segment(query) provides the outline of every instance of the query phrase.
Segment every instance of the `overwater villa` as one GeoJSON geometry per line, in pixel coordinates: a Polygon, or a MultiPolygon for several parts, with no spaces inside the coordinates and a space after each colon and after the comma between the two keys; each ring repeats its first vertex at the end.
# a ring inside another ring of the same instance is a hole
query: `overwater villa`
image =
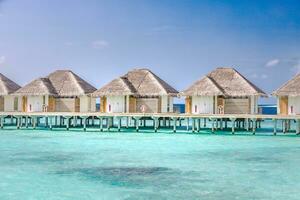
{"type": "Polygon", "coordinates": [[[13,95],[20,96],[22,99],[21,110],[24,112],[86,112],[95,111],[95,99],[90,96],[96,89],[73,72],[69,70],[58,70],[43,78],[39,78],[33,81],[16,91],[13,95]]]}
{"type": "Polygon", "coordinates": [[[232,68],[218,68],[208,74],[201,79],[197,81],[187,89],[181,92],[181,96],[185,96],[186,98],[185,107],[186,105],[186,113],[199,114],[258,114],[258,98],[261,96],[267,96],[265,92],[264,92],[248,80],[237,71],[232,68]]]}
{"type": "Polygon", "coordinates": [[[100,97],[100,112],[115,113],[134,113],[138,112],[143,113],[164,113],[173,112],[173,97],[177,96],[178,91],[176,90],[148,69],[135,69],[120,77],[115,79],[92,94],[95,97],[100,97]]]}
{"type": "Polygon", "coordinates": [[[11,94],[18,90],[20,87],[19,85],[2,74],[0,72],[0,112],[7,112],[18,111],[19,105],[18,97],[11,96],[11,94]]]}
{"type": "Polygon", "coordinates": [[[280,114],[284,115],[291,114],[300,114],[300,74],[297,74],[296,76],[284,84],[282,86],[272,93],[272,95],[277,97],[277,113],[280,114]]]}

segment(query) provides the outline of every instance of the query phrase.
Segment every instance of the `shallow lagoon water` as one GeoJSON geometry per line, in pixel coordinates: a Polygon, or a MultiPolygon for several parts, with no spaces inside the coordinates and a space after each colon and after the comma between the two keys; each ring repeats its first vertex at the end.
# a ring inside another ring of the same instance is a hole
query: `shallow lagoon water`
{"type": "Polygon", "coordinates": [[[16,130],[1,130],[0,135],[0,199],[81,199],[191,199],[277,199],[294,200],[299,199],[300,177],[300,137],[295,136],[247,135],[231,135],[220,132],[216,134],[158,133],[137,133],[133,132],[113,133],[85,132],[78,131],[16,130]]]}

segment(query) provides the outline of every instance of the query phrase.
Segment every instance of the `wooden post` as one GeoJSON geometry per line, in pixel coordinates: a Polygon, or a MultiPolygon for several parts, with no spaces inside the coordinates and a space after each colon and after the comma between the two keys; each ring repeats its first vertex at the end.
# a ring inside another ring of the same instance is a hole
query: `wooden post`
{"type": "Polygon", "coordinates": [[[17,118],[17,122],[16,123],[17,129],[20,129],[20,117],[18,116],[17,118]]]}
{"type": "Polygon", "coordinates": [[[4,116],[2,116],[1,119],[1,129],[5,128],[4,127],[4,116]]]}
{"type": "Polygon", "coordinates": [[[200,130],[201,124],[201,119],[199,117],[198,119],[197,122],[198,120],[197,127],[197,131],[199,134],[200,130]]]}
{"type": "Polygon", "coordinates": [[[277,133],[277,119],[274,119],[272,120],[274,124],[274,128],[273,133],[275,136],[277,133]]]}
{"type": "Polygon", "coordinates": [[[119,117],[118,120],[118,132],[120,132],[121,128],[121,117],[119,117]]]}
{"type": "Polygon", "coordinates": [[[194,118],[190,118],[192,119],[192,131],[194,134],[195,130],[195,119],[194,118]]]}
{"type": "Polygon", "coordinates": [[[249,119],[247,117],[245,120],[244,118],[245,126],[246,131],[249,131],[249,119]]]}
{"type": "Polygon", "coordinates": [[[298,118],[296,121],[296,134],[299,135],[300,133],[300,121],[298,118]]]}
{"type": "Polygon", "coordinates": [[[36,120],[37,118],[36,117],[32,117],[33,129],[36,129],[36,123],[37,125],[36,120]]]}
{"type": "Polygon", "coordinates": [[[87,119],[87,117],[84,117],[82,118],[83,122],[83,130],[86,131],[87,119]]]}
{"type": "Polygon", "coordinates": [[[223,130],[223,118],[221,118],[220,121],[220,129],[223,130]]]}
{"type": "Polygon", "coordinates": [[[204,118],[204,126],[206,129],[207,124],[206,126],[206,120],[208,119],[204,118]]]}
{"type": "Polygon", "coordinates": [[[212,122],[211,130],[213,134],[215,131],[215,122],[214,124],[215,119],[213,118],[211,118],[211,124],[212,122]]]}
{"type": "Polygon", "coordinates": [[[232,125],[232,132],[231,130],[232,134],[235,134],[235,123],[236,119],[234,118],[231,119],[232,125]]]}
{"type": "Polygon", "coordinates": [[[159,120],[158,121],[158,117],[154,117],[153,121],[154,119],[153,123],[154,121],[154,131],[157,132],[159,120]]]}
{"type": "Polygon", "coordinates": [[[137,116],[135,119],[136,121],[136,125],[135,123],[136,127],[136,132],[139,132],[139,118],[137,116]]]}
{"type": "Polygon", "coordinates": [[[48,117],[49,123],[48,121],[49,125],[50,130],[52,130],[52,125],[53,117],[48,117]]]}
{"type": "Polygon", "coordinates": [[[176,128],[177,118],[175,117],[171,118],[173,119],[173,132],[175,133],[176,132],[176,128]]]}
{"type": "Polygon", "coordinates": [[[66,117],[66,130],[69,130],[69,117],[66,117]]]}
{"type": "Polygon", "coordinates": [[[186,118],[187,122],[186,123],[186,128],[188,132],[189,130],[189,118],[186,118]]]}
{"type": "Polygon", "coordinates": [[[126,120],[126,129],[128,129],[129,125],[129,117],[127,115],[126,120]]]}
{"type": "Polygon", "coordinates": [[[254,136],[256,132],[256,119],[254,118],[252,119],[253,123],[252,132],[254,136]]]}
{"type": "Polygon", "coordinates": [[[25,118],[25,127],[28,128],[28,121],[29,119],[27,115],[25,118]]]}
{"type": "Polygon", "coordinates": [[[103,129],[103,117],[98,118],[100,119],[99,124],[100,122],[100,130],[102,133],[103,129]]]}

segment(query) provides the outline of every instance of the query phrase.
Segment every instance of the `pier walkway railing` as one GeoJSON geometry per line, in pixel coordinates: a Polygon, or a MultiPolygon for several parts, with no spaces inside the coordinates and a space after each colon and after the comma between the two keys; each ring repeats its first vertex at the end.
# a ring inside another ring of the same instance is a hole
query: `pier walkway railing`
{"type": "Polygon", "coordinates": [[[199,132],[203,128],[210,128],[212,132],[219,129],[228,129],[234,134],[237,129],[240,130],[240,129],[251,132],[255,134],[257,128],[260,128],[263,121],[267,120],[272,122],[272,130],[275,135],[279,129],[278,126],[279,124],[283,133],[293,131],[298,135],[300,132],[300,115],[262,115],[240,114],[188,114],[166,113],[111,113],[89,112],[84,113],[78,112],[0,112],[0,128],[4,128],[7,126],[14,126],[17,128],[34,128],[41,126],[51,129],[55,127],[65,127],[68,131],[70,127],[82,127],[84,131],[89,126],[98,126],[100,131],[108,131],[113,127],[120,131],[123,128],[133,127],[136,131],[140,131],[140,127],[146,126],[146,122],[150,122],[151,126],[155,132],[161,127],[171,128],[174,133],[179,129],[186,129],[186,131],[199,132]]]}

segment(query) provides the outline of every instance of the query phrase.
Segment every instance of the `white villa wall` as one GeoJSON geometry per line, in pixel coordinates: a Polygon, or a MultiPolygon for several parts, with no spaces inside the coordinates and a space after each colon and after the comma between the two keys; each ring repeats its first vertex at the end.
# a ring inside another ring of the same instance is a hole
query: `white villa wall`
{"type": "Polygon", "coordinates": [[[251,96],[250,99],[250,114],[258,114],[258,97],[256,96],[251,96]]]}
{"type": "MultiPolygon", "coordinates": [[[[300,96],[296,96],[298,97],[288,97],[288,114],[292,114],[290,115],[296,114],[300,114],[300,96]]],[[[280,107],[279,105],[278,107],[280,107]]]]}
{"type": "Polygon", "coordinates": [[[193,96],[192,99],[192,109],[191,107],[192,114],[213,114],[214,112],[214,97],[212,96],[193,96]],[[196,111],[196,107],[197,105],[197,109],[196,111]]]}
{"type": "Polygon", "coordinates": [[[20,96],[18,96],[18,111],[21,112],[22,110],[22,104],[23,106],[22,101],[22,97],[20,96]]]}
{"type": "MultiPolygon", "coordinates": [[[[28,96],[27,99],[27,111],[30,112],[42,112],[43,110],[43,96],[28,96]]],[[[48,105],[48,98],[46,95],[46,101],[46,105],[48,105]]]]}
{"type": "Polygon", "coordinates": [[[107,98],[106,111],[109,113],[120,113],[125,112],[125,96],[108,96],[107,98]]]}
{"type": "Polygon", "coordinates": [[[80,112],[95,112],[96,108],[96,98],[94,98],[87,96],[81,96],[80,99],[80,112]]]}
{"type": "Polygon", "coordinates": [[[14,106],[14,102],[15,96],[4,96],[4,111],[9,112],[11,112],[15,111],[14,106]]]}
{"type": "Polygon", "coordinates": [[[96,112],[96,98],[92,97],[90,97],[90,111],[92,112],[96,112]]]}
{"type": "Polygon", "coordinates": [[[166,96],[162,96],[161,99],[161,111],[162,113],[173,112],[173,97],[166,96]],[[169,111],[168,109],[169,106],[169,111]]]}
{"type": "Polygon", "coordinates": [[[277,114],[280,114],[281,113],[280,108],[280,99],[281,98],[277,97],[277,114]]]}

